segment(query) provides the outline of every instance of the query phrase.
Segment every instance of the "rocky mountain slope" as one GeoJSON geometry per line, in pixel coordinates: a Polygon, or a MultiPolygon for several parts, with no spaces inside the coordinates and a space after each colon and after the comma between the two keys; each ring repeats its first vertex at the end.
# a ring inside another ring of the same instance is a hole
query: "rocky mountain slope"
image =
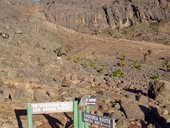
{"type": "Polygon", "coordinates": [[[73,29],[80,32],[97,34],[99,33],[108,34],[114,37],[119,38],[126,38],[130,39],[152,41],[161,43],[168,44],[170,41],[169,35],[166,34],[159,31],[159,26],[162,27],[162,24],[159,23],[166,20],[170,19],[170,2],[167,0],[142,0],[144,1],[138,0],[92,0],[94,1],[88,0],[71,0],[73,1],[65,0],[58,0],[54,1],[52,0],[48,0],[50,1],[44,2],[45,6],[45,10],[44,11],[46,16],[48,20],[56,24],[61,25],[65,27],[73,29]],[[132,28],[124,29],[130,26],[136,26],[132,28]],[[116,28],[116,33],[115,31],[116,28]]]}
{"type": "Polygon", "coordinates": [[[48,19],[53,22],[66,27],[71,28],[75,30],[85,31],[87,29],[93,31],[99,31],[104,30],[108,28],[122,28],[141,23],[145,22],[146,23],[157,22],[163,20],[169,19],[170,17],[169,2],[166,0],[142,0],[144,1],[138,0],[92,0],[94,1],[86,0],[57,0],[55,1],[51,0],[46,2],[46,6],[45,13],[48,19]]]}
{"type": "MultiPolygon", "coordinates": [[[[91,107],[91,112],[103,116],[109,116],[116,119],[116,128],[157,128],[159,127],[164,128],[169,127],[170,119],[170,98],[169,94],[170,88],[170,78],[169,67],[170,47],[165,45],[142,41],[133,41],[125,39],[117,39],[101,35],[89,35],[77,32],[73,30],[55,24],[49,21],[50,14],[46,13],[50,10],[54,12],[56,8],[50,9],[51,4],[59,6],[55,3],[60,2],[60,7],[67,8],[71,8],[72,11],[66,11],[66,16],[60,15],[66,17],[72,13],[80,13],[67,4],[84,6],[86,13],[86,5],[78,1],[60,1],[56,0],[54,3],[46,0],[41,3],[32,3],[28,0],[1,0],[0,3],[0,103],[0,128],[26,128],[26,103],[31,102],[52,102],[72,100],[76,97],[80,98],[85,95],[94,95],[97,99],[97,106],[91,107]],[[49,4],[44,6],[44,3],[49,4]]],[[[54,114],[33,116],[35,128],[72,127],[72,113],[58,113],[54,114]]],[[[87,2],[90,8],[93,8],[93,4],[102,6],[113,1],[89,1],[87,0],[82,2],[87,2]]],[[[160,30],[166,32],[166,29],[160,30]]],[[[75,25],[69,20],[73,26],[75,25]]],[[[107,27],[107,20],[105,18],[107,27]]],[[[113,4],[111,2],[109,6],[113,4]]]]}

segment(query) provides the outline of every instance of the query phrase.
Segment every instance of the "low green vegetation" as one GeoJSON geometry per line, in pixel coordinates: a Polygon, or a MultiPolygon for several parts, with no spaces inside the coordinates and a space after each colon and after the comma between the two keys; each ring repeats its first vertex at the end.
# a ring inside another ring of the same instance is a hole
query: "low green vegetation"
{"type": "Polygon", "coordinates": [[[103,67],[99,67],[101,68],[97,69],[98,74],[99,73],[103,73],[104,69],[103,67]]]}
{"type": "Polygon", "coordinates": [[[163,70],[167,72],[170,72],[170,62],[169,64],[170,57],[166,57],[162,59],[164,59],[164,61],[162,69],[163,70]]]}
{"type": "Polygon", "coordinates": [[[84,63],[80,64],[84,67],[82,68],[87,68],[88,66],[88,64],[84,63]]]}
{"type": "Polygon", "coordinates": [[[132,68],[134,68],[140,70],[141,70],[142,66],[138,61],[135,61],[132,66],[132,68]]]}
{"type": "Polygon", "coordinates": [[[116,64],[120,67],[126,66],[124,65],[127,63],[123,60],[121,61],[116,64]]]}
{"type": "Polygon", "coordinates": [[[150,77],[151,79],[156,81],[160,80],[160,79],[159,75],[154,75],[150,77]]]}
{"type": "Polygon", "coordinates": [[[99,63],[97,59],[91,60],[93,59],[89,59],[82,57],[69,57],[66,59],[75,62],[73,63],[78,63],[84,68],[88,68],[88,67],[93,69],[97,71],[95,72],[102,73],[103,73],[104,69],[105,71],[105,66],[99,63]]]}
{"type": "Polygon", "coordinates": [[[112,77],[124,77],[125,75],[125,73],[121,70],[119,69],[117,70],[112,73],[112,77]]]}
{"type": "Polygon", "coordinates": [[[167,65],[163,66],[163,69],[168,72],[170,72],[170,65],[167,65]]]}

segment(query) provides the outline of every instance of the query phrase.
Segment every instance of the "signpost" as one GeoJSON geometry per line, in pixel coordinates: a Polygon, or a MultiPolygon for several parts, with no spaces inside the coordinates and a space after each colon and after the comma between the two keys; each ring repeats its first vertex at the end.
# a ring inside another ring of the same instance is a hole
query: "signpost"
{"type": "Polygon", "coordinates": [[[114,128],[115,124],[115,120],[111,119],[107,117],[103,117],[95,115],[89,114],[90,112],[90,105],[95,105],[96,103],[96,99],[89,96],[84,96],[80,101],[80,102],[78,106],[78,101],[57,102],[41,103],[28,103],[27,106],[27,128],[33,128],[32,115],[39,114],[54,113],[69,112],[73,112],[73,122],[74,128],[89,128],[89,123],[98,125],[102,127],[109,128],[114,128]],[[84,108],[83,110],[79,110],[79,106],[84,108]]]}
{"type": "Polygon", "coordinates": [[[67,102],[59,102],[43,103],[33,103],[31,104],[32,108],[32,114],[37,114],[52,113],[67,112],[72,112],[73,110],[73,101],[69,101],[67,102]]]}
{"type": "Polygon", "coordinates": [[[103,117],[105,116],[101,117],[103,116],[93,115],[88,113],[84,113],[82,114],[83,118],[82,116],[84,122],[89,122],[87,123],[98,125],[102,127],[109,128],[114,128],[115,126],[115,120],[108,117],[103,117]]]}
{"type": "MultiPolygon", "coordinates": [[[[85,110],[86,113],[90,113],[90,107],[91,103],[89,104],[87,104],[87,99],[93,99],[89,96],[85,96],[81,98],[79,105],[80,108],[85,110]]],[[[79,120],[78,118],[79,123],[77,124],[79,124],[78,128],[89,128],[89,123],[85,122],[83,122],[82,118],[83,110],[78,110],[78,114],[79,120]]]]}
{"type": "Polygon", "coordinates": [[[85,96],[85,97],[82,98],[80,102],[80,106],[87,106],[92,105],[96,105],[96,98],[93,98],[85,96]]]}
{"type": "Polygon", "coordinates": [[[33,126],[32,119],[32,115],[39,114],[52,113],[67,112],[73,112],[74,110],[74,116],[76,124],[78,121],[78,114],[77,116],[78,111],[78,107],[76,107],[78,103],[78,102],[69,101],[67,102],[58,102],[42,103],[28,103],[27,106],[27,126],[28,128],[32,128],[33,126]],[[75,105],[72,104],[76,103],[75,104],[75,105]],[[73,107],[74,105],[74,109],[73,107]]]}
{"type": "Polygon", "coordinates": [[[86,98],[85,100],[85,102],[86,100],[85,105],[95,105],[96,103],[96,98],[86,98]]]}
{"type": "MultiPolygon", "coordinates": [[[[82,111],[77,108],[79,108],[78,105],[78,101],[69,101],[65,102],[57,102],[41,103],[28,103],[27,106],[27,128],[33,128],[32,115],[40,114],[53,113],[69,112],[73,112],[73,122],[74,128],[89,128],[89,124],[88,123],[84,123],[82,120],[82,111]]],[[[90,106],[85,106],[85,110],[88,114],[90,111],[90,106]]]]}

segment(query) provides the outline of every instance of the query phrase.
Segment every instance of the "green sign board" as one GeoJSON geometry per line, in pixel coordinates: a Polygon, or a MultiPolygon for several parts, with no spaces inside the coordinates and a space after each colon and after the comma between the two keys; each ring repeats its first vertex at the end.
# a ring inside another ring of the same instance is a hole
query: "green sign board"
{"type": "MultiPolygon", "coordinates": [[[[89,124],[88,123],[84,123],[82,120],[82,111],[78,109],[78,101],[68,101],[66,102],[57,102],[41,103],[28,103],[27,106],[27,128],[33,128],[32,117],[32,115],[39,114],[53,113],[66,112],[71,112],[75,113],[73,115],[73,122],[74,128],[89,128],[89,124]]],[[[86,110],[85,110],[88,114],[90,111],[90,106],[86,106],[86,110]]]]}

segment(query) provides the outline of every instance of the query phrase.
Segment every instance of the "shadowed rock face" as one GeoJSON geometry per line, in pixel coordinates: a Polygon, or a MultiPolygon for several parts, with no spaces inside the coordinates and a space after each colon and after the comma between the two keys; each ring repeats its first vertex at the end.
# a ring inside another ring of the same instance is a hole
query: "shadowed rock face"
{"type": "Polygon", "coordinates": [[[88,0],[59,0],[53,1],[55,0],[51,0],[47,2],[43,2],[45,3],[45,9],[44,11],[47,17],[47,19],[57,24],[80,31],[84,32],[91,31],[96,32],[109,28],[123,28],[143,22],[155,22],[163,20],[170,18],[169,2],[166,0],[111,0],[92,0],[94,1],[88,0]]]}

